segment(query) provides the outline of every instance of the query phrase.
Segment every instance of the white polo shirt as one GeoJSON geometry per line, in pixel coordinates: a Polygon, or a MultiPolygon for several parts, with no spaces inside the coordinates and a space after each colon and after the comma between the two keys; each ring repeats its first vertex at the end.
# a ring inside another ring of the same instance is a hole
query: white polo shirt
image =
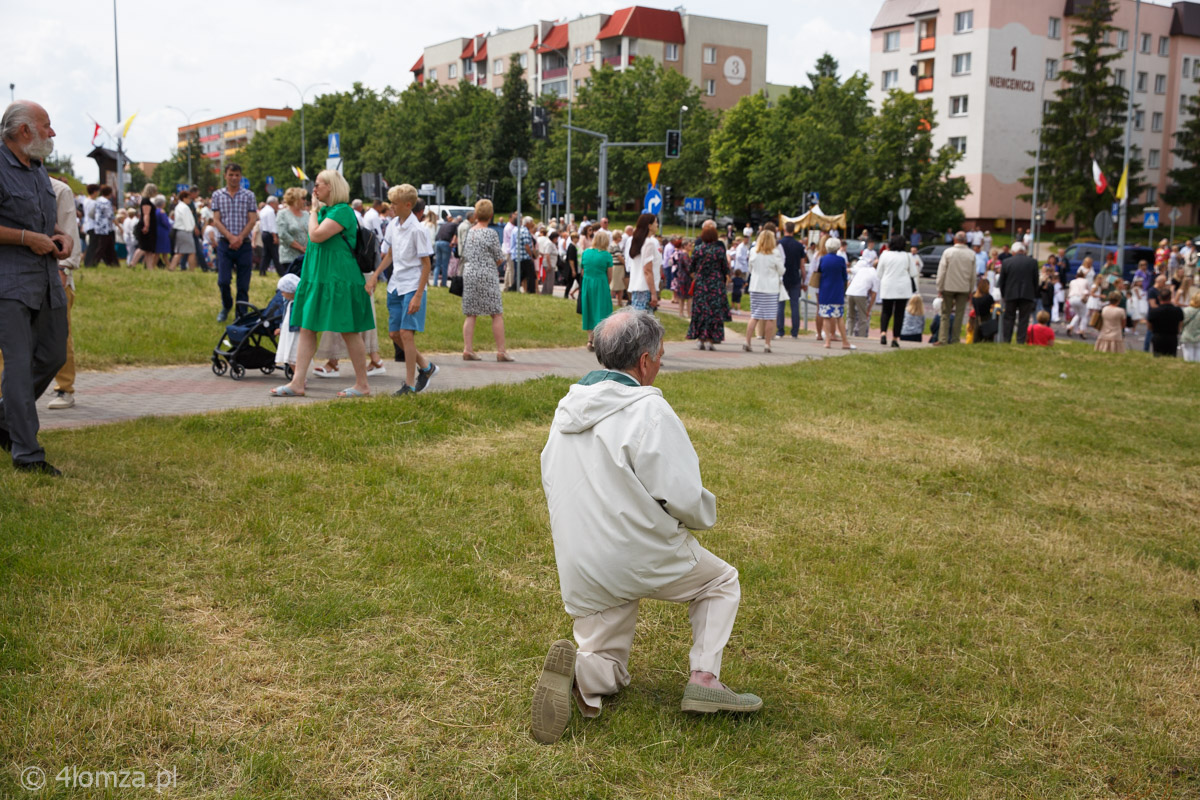
{"type": "Polygon", "coordinates": [[[278,234],[277,227],[276,210],[270,203],[266,203],[259,213],[259,218],[261,222],[261,232],[265,233],[278,234]]]}
{"type": "Polygon", "coordinates": [[[387,288],[388,293],[403,295],[416,291],[419,285],[422,266],[422,258],[433,256],[433,247],[425,227],[417,219],[416,214],[411,214],[402,222],[396,218],[388,226],[381,248],[383,253],[392,252],[393,273],[387,288]]]}

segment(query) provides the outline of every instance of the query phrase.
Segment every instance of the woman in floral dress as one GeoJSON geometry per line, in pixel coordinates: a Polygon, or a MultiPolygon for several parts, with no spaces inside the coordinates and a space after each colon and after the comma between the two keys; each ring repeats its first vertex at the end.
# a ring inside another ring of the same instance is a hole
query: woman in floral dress
{"type": "Polygon", "coordinates": [[[493,216],[493,203],[483,198],[475,204],[475,224],[467,233],[466,241],[458,243],[462,254],[462,271],[463,285],[462,308],[465,319],[463,328],[464,342],[463,361],[481,361],[474,351],[474,333],[477,316],[491,316],[493,337],[496,343],[498,363],[515,361],[506,352],[502,297],[497,276],[497,265],[504,263],[504,256],[497,233],[489,227],[493,216]]]}
{"type": "Polygon", "coordinates": [[[696,246],[692,255],[691,272],[694,279],[692,302],[692,315],[687,338],[700,340],[699,349],[713,350],[715,344],[724,341],[724,323],[731,318],[725,287],[729,268],[725,248],[719,241],[715,225],[706,225],[701,232],[701,243],[696,246]]]}

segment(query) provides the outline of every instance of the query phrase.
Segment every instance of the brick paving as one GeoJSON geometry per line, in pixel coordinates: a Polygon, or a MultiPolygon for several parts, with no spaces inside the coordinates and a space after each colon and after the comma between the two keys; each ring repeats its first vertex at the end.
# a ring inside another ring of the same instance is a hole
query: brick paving
{"type": "MultiPolygon", "coordinates": [[[[273,398],[269,389],[286,382],[280,371],[268,376],[250,369],[241,381],[213,374],[210,365],[132,368],[103,372],[80,372],[76,379],[76,407],[52,411],[45,408],[50,392],[39,403],[39,417],[43,430],[118,422],[142,417],[207,413],[231,409],[301,404],[336,400],[336,392],[354,383],[348,363],[343,361],[343,377],[335,379],[309,377],[305,398],[273,398]]],[[[516,363],[496,363],[494,353],[479,351],[482,362],[463,362],[460,353],[429,354],[441,370],[426,389],[433,392],[519,382],[548,375],[577,379],[598,366],[594,355],[583,347],[510,351],[516,363]]],[[[812,335],[773,340],[773,354],[762,353],[762,340],[755,340],[753,353],[742,351],[743,334],[727,331],[726,341],[713,352],[699,351],[695,342],[667,342],[662,373],[788,364],[831,356],[877,353],[892,350],[879,345],[877,332],[870,339],[854,340],[857,350],[842,350],[839,342],[826,350],[812,335]]],[[[373,394],[390,393],[399,389],[404,377],[404,363],[386,361],[387,374],[369,379],[373,394]]],[[[735,320],[749,318],[735,313],[735,320]]]]}

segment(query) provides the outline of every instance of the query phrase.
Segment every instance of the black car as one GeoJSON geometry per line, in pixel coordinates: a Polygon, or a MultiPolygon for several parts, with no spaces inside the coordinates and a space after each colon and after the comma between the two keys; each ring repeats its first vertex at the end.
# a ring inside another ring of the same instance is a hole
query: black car
{"type": "MultiPolygon", "coordinates": [[[[1065,251],[1065,258],[1067,262],[1066,281],[1073,279],[1084,257],[1092,257],[1095,270],[1102,268],[1106,260],[1118,251],[1115,244],[1102,245],[1094,242],[1076,242],[1067,247],[1065,251]]],[[[1155,249],[1151,247],[1132,245],[1126,245],[1124,256],[1124,279],[1130,282],[1140,260],[1144,260],[1153,266],[1155,257],[1155,249]]]]}
{"type": "Polygon", "coordinates": [[[918,250],[918,255],[921,260],[921,264],[920,273],[922,277],[931,277],[936,276],[941,257],[945,250],[953,246],[946,244],[938,244],[923,247],[918,250]]]}

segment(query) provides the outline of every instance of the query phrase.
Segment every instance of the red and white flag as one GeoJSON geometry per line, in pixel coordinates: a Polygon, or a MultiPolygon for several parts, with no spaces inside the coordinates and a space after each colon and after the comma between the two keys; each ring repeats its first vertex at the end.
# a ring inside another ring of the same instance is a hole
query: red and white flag
{"type": "Polygon", "coordinates": [[[91,143],[94,147],[96,144],[96,139],[99,135],[102,129],[100,124],[96,123],[91,143]]]}
{"type": "Polygon", "coordinates": [[[1092,168],[1093,178],[1096,188],[1096,192],[1099,196],[1106,191],[1108,184],[1105,176],[1099,166],[1095,159],[1093,161],[1092,168]]]}

